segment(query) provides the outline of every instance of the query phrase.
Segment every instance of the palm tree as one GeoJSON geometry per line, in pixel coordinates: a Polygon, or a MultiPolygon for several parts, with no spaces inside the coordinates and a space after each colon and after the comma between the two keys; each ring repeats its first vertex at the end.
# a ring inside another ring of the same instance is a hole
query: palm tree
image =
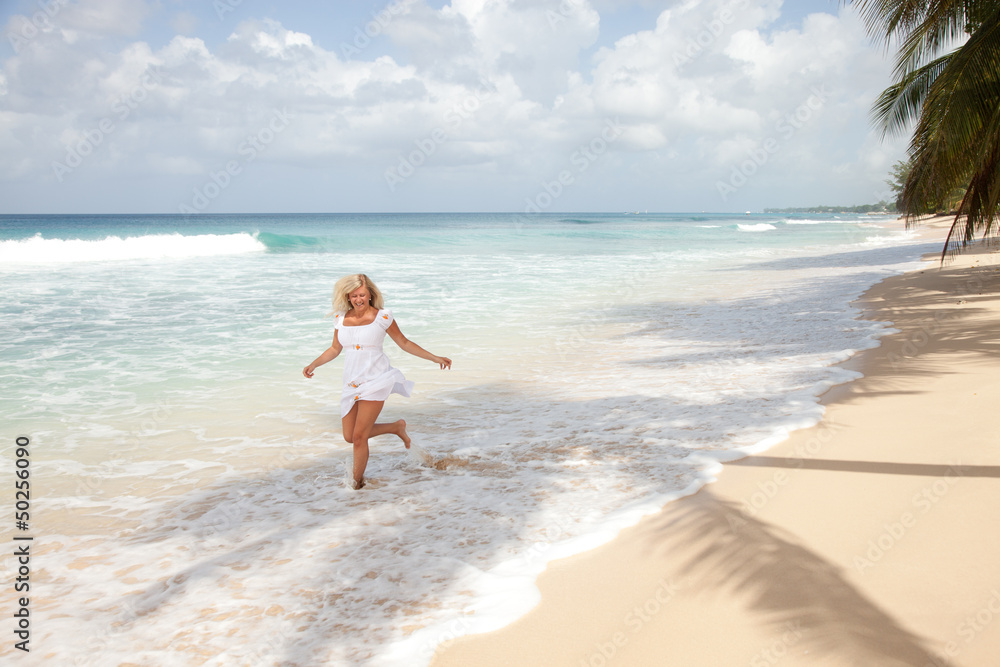
{"type": "Polygon", "coordinates": [[[965,246],[981,234],[984,238],[998,235],[996,215],[1000,206],[1000,0],[849,0],[858,8],[872,36],[885,44],[898,43],[893,84],[887,88],[873,106],[873,117],[886,134],[899,134],[915,123],[909,150],[911,167],[899,200],[909,223],[931,202],[947,203],[960,191],[954,220],[942,254],[965,246]]]}
{"type": "MultiPolygon", "coordinates": [[[[912,202],[911,200],[909,209],[911,214],[921,215],[926,214],[946,214],[951,211],[955,211],[966,192],[965,187],[960,187],[947,194],[946,198],[928,199],[912,202]]],[[[905,161],[899,160],[891,167],[890,178],[885,181],[895,196],[893,203],[896,212],[907,213],[908,209],[903,200],[903,194],[913,166],[913,159],[905,161]]]]}

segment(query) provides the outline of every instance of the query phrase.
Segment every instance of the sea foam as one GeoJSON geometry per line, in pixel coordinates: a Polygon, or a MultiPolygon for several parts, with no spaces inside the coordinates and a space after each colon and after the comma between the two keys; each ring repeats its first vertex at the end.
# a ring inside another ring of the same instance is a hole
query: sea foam
{"type": "Polygon", "coordinates": [[[773,225],[768,223],[759,223],[755,224],[737,224],[739,231],[746,232],[761,232],[774,230],[777,228],[773,225]]]}
{"type": "Polygon", "coordinates": [[[246,233],[219,235],[210,234],[186,236],[178,233],[129,237],[109,236],[99,240],[44,238],[39,234],[27,239],[6,240],[0,241],[0,266],[7,265],[49,264],[72,262],[95,262],[115,260],[157,259],[217,256],[265,251],[267,247],[253,235],[246,233]]]}
{"type": "MultiPolygon", "coordinates": [[[[805,226],[759,236],[737,234],[737,217],[707,219],[727,229],[700,229],[695,221],[644,217],[633,224],[604,218],[602,224],[550,223],[541,215],[530,225],[466,216],[443,232],[420,217],[378,219],[391,240],[320,253],[312,242],[276,252],[247,251],[206,261],[66,262],[49,270],[5,271],[7,336],[0,340],[0,361],[11,400],[0,405],[0,418],[39,443],[35,470],[47,485],[36,506],[47,540],[47,617],[36,638],[53,660],[69,663],[423,665],[443,639],[503,625],[527,610],[539,598],[533,580],[549,561],[592,547],[679,495],[692,492],[718,474],[719,462],[761,449],[822,417],[816,394],[857,375],[832,366],[889,331],[883,323],[858,320],[850,303],[872,282],[911,266],[926,248],[885,230],[805,226]],[[392,362],[417,383],[413,398],[387,401],[383,419],[405,418],[415,445],[409,454],[393,435],[374,439],[363,492],[343,485],[352,450],[339,433],[339,359],[306,381],[300,369],[330,344],[329,289],[339,275],[365,270],[377,281],[406,336],[455,363],[447,373],[386,343],[392,362]]],[[[254,221],[209,238],[254,241],[253,228],[288,239],[371,234],[376,225],[254,221]]]]}

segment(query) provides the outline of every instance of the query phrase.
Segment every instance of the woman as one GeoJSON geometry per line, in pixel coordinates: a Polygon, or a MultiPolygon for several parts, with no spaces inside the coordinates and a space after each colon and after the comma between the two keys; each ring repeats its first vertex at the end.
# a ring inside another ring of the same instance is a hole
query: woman
{"type": "Polygon", "coordinates": [[[385,401],[392,392],[409,397],[414,383],[406,380],[401,371],[392,367],[381,346],[387,333],[403,351],[438,364],[443,369],[450,369],[451,359],[431,354],[402,334],[390,311],[385,309],[381,292],[365,274],[344,276],[334,286],[333,305],[336,322],[332,345],[303,370],[305,378],[312,378],[316,368],[336,358],[343,349],[347,350],[343,376],[344,386],[341,402],[343,437],[353,445],[353,480],[355,490],[364,487],[364,474],[369,454],[368,441],[370,437],[391,433],[399,437],[407,448],[411,447],[405,421],[401,419],[391,423],[376,423],[385,401]]]}

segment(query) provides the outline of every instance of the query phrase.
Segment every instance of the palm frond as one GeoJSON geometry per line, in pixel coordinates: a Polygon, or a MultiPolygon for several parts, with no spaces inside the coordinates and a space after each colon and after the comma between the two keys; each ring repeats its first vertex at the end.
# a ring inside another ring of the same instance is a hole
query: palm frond
{"type": "Polygon", "coordinates": [[[895,136],[901,134],[913,122],[918,119],[925,99],[933,83],[945,68],[951,58],[950,54],[941,57],[905,75],[902,79],[885,90],[873,106],[871,114],[872,120],[882,127],[883,136],[895,136]]]}
{"type": "Polygon", "coordinates": [[[887,46],[893,38],[910,35],[922,24],[931,26],[953,19],[956,14],[964,16],[969,12],[970,6],[979,3],[968,0],[881,0],[855,0],[853,3],[857,8],[868,29],[869,34],[887,46]]]}
{"type": "Polygon", "coordinates": [[[857,0],[854,4],[859,8],[871,35],[887,43],[895,38],[900,44],[895,63],[894,81],[872,106],[872,120],[882,128],[883,136],[897,134],[914,125],[910,148],[910,169],[899,199],[908,222],[923,212],[949,205],[957,191],[963,191],[942,255],[963,247],[978,237],[1000,237],[996,217],[1000,207],[1000,2],[980,0],[857,0]]]}

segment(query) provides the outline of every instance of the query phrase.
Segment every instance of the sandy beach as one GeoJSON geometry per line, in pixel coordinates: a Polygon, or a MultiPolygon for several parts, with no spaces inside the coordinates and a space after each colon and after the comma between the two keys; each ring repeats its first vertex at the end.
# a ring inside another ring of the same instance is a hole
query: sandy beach
{"type": "MultiPolygon", "coordinates": [[[[868,318],[892,322],[899,332],[883,338],[881,346],[858,355],[844,365],[865,374],[862,379],[830,390],[822,399],[827,409],[823,421],[763,453],[726,464],[717,481],[621,532],[615,540],[587,553],[551,563],[538,581],[542,602],[527,615],[495,633],[460,638],[439,648],[433,667],[510,665],[559,667],[653,666],[814,665],[994,667],[1000,663],[1000,528],[995,513],[1000,504],[1000,421],[995,414],[1000,392],[1000,257],[975,249],[940,267],[937,256],[929,257],[925,269],[886,280],[870,289],[859,304],[868,318]]],[[[930,239],[943,239],[949,222],[927,222],[920,231],[930,239]]]]}

